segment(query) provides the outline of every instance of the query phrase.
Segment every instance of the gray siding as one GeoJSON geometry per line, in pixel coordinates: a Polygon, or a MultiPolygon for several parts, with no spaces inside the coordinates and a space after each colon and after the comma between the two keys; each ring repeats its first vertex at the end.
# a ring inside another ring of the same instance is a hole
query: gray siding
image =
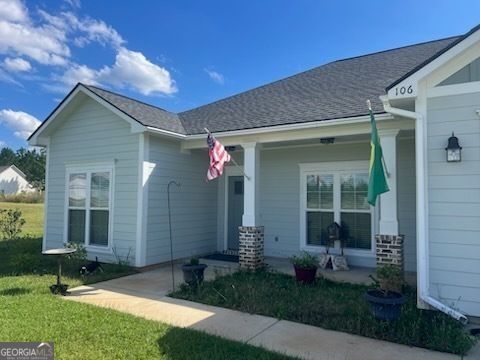
{"type": "Polygon", "coordinates": [[[460,95],[428,99],[428,161],[429,211],[429,243],[430,291],[433,296],[470,315],[480,316],[480,122],[475,110],[480,109],[480,93],[460,95]],[[447,163],[445,159],[445,148],[447,140],[453,130],[463,148],[461,163],[447,163]]]}
{"type": "MultiPolygon", "coordinates": [[[[135,255],[138,161],[139,135],[130,133],[130,125],[107,109],[91,99],[83,99],[74,112],[67,116],[60,127],[52,134],[49,147],[48,190],[47,196],[48,200],[46,227],[47,248],[59,247],[63,245],[64,231],[65,197],[66,186],[65,182],[67,165],[79,165],[83,163],[110,162],[115,161],[113,232],[113,246],[120,257],[124,258],[130,250],[130,261],[134,261],[135,255]]],[[[96,253],[91,255],[98,255],[99,259],[106,261],[114,261],[113,254],[96,253]]]]}
{"type": "MultiPolygon", "coordinates": [[[[364,160],[369,160],[370,148],[369,142],[352,144],[340,144],[320,146],[262,150],[260,158],[261,163],[260,183],[260,212],[261,224],[265,226],[265,255],[277,257],[287,257],[299,252],[300,248],[300,212],[300,171],[299,164],[304,163],[364,160]]],[[[406,269],[410,271],[416,271],[415,210],[415,173],[413,140],[399,140],[398,149],[398,168],[399,213],[400,231],[406,235],[406,269]]],[[[219,182],[218,197],[218,207],[219,211],[217,247],[223,250],[224,232],[224,178],[219,182]]],[[[350,259],[351,264],[374,267],[376,262],[374,257],[352,257],[350,259]]],[[[237,161],[241,163],[241,156],[234,154],[237,161]]]]}
{"type": "Polygon", "coordinates": [[[171,205],[173,249],[175,258],[181,258],[216,251],[217,223],[217,181],[207,183],[205,179],[208,166],[208,154],[204,151],[193,151],[189,154],[182,153],[179,142],[175,142],[151,136],[149,142],[149,161],[156,165],[148,181],[148,210],[146,260],[147,265],[164,262],[170,259],[170,250],[168,220],[167,193],[166,191],[168,182],[174,180],[182,184],[180,188],[171,187],[171,205]]]}

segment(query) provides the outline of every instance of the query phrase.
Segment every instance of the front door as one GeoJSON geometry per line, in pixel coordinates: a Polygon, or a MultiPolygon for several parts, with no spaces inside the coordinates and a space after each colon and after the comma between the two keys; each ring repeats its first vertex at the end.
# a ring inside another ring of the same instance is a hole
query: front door
{"type": "Polygon", "coordinates": [[[239,232],[238,228],[242,225],[242,219],[244,207],[244,180],[243,176],[228,176],[228,229],[227,250],[238,250],[239,244],[239,232]]]}

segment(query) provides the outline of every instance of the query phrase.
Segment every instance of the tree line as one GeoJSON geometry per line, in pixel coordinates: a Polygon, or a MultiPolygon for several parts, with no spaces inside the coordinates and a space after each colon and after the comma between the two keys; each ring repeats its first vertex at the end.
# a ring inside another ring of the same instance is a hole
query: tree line
{"type": "Polygon", "coordinates": [[[21,148],[15,151],[7,147],[3,147],[0,152],[0,166],[7,166],[14,165],[24,173],[28,182],[39,191],[43,191],[45,188],[45,172],[46,156],[45,151],[43,148],[39,150],[30,150],[23,148],[21,148]]]}

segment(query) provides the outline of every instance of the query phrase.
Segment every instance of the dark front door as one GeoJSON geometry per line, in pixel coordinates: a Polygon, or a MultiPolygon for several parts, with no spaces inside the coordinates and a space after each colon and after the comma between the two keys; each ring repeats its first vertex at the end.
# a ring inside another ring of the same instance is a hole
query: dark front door
{"type": "Polygon", "coordinates": [[[228,237],[227,242],[228,250],[238,250],[239,241],[238,236],[239,232],[238,229],[242,224],[243,209],[244,203],[244,198],[243,194],[244,190],[244,180],[243,176],[229,176],[228,179],[228,230],[227,235],[228,237]]]}

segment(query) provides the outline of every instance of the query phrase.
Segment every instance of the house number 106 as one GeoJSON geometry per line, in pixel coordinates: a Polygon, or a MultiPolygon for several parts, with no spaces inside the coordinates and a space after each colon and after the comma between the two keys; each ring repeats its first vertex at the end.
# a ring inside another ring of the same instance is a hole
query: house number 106
{"type": "Polygon", "coordinates": [[[400,95],[411,94],[413,93],[413,89],[412,85],[407,86],[409,87],[405,86],[395,88],[396,93],[395,94],[396,96],[400,95]]]}

